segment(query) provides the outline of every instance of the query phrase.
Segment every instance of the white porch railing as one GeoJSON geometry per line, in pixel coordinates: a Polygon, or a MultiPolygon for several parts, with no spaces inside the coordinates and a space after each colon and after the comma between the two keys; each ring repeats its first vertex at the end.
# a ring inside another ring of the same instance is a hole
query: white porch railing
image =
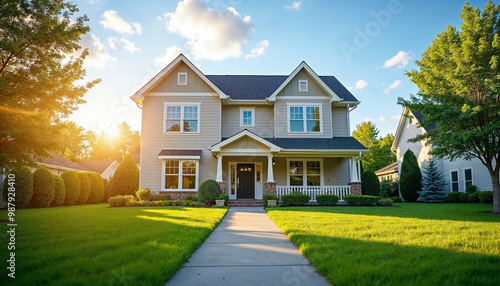
{"type": "Polygon", "coordinates": [[[336,195],[340,197],[340,201],[344,201],[344,196],[351,194],[351,186],[306,186],[308,187],[300,186],[277,186],[277,196],[280,197],[283,195],[291,194],[293,192],[298,192],[309,195],[313,201],[316,201],[316,196],[323,194],[331,194],[336,195]]]}

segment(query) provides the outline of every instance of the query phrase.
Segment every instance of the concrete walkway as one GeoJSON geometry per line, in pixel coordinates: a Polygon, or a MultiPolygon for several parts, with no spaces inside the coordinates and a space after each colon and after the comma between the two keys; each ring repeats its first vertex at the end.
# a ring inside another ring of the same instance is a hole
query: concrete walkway
{"type": "Polygon", "coordinates": [[[240,286],[249,285],[330,285],[325,278],[318,274],[306,259],[267,215],[262,208],[241,208],[231,207],[223,220],[201,247],[197,250],[186,264],[174,276],[166,285],[236,285],[240,286]]]}

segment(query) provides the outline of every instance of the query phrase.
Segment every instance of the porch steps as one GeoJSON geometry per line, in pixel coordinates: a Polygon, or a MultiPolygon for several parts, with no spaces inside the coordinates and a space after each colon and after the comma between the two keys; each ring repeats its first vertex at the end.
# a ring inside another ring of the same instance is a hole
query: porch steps
{"type": "Polygon", "coordinates": [[[228,202],[228,206],[231,207],[264,207],[262,200],[231,200],[228,202]]]}

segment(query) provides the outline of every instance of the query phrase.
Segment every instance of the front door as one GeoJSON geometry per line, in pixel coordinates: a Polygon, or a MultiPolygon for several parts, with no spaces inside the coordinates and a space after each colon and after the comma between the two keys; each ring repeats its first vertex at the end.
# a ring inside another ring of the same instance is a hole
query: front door
{"type": "Polygon", "coordinates": [[[238,182],[237,193],[237,199],[255,199],[255,171],[254,164],[237,164],[237,178],[238,182]]]}

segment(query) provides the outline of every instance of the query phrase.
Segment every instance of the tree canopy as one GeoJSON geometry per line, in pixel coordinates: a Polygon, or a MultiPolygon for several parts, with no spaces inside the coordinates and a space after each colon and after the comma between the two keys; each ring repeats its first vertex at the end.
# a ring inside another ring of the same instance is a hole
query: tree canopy
{"type": "Polygon", "coordinates": [[[394,138],[394,134],[388,134],[384,137],[378,137],[379,131],[373,122],[369,121],[365,121],[356,125],[356,129],[352,132],[352,136],[369,149],[368,153],[362,155],[363,167],[367,170],[376,171],[396,161],[396,155],[390,150],[394,138]]]}
{"type": "Polygon", "coordinates": [[[416,62],[418,69],[405,73],[418,87],[420,92],[408,100],[399,97],[398,103],[412,110],[421,112],[425,117],[420,126],[429,126],[436,122],[436,128],[414,138],[412,142],[424,140],[433,146],[432,154],[440,158],[454,159],[459,158],[471,159],[476,157],[487,168],[491,178],[494,196],[494,205],[493,212],[500,213],[500,187],[499,182],[500,138],[500,6],[489,1],[482,12],[466,3],[463,8],[460,17],[463,21],[459,29],[449,25],[444,32],[440,33],[423,54],[421,60],[416,62]]]}

